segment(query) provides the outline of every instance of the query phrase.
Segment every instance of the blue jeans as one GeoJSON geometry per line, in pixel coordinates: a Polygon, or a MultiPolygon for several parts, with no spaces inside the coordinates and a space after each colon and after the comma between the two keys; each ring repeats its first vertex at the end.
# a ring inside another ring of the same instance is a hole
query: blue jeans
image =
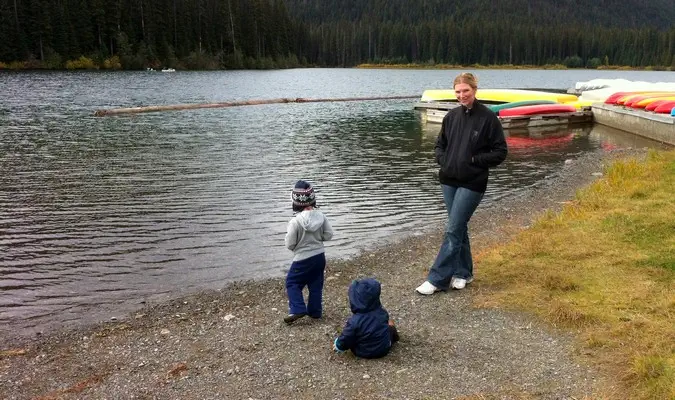
{"type": "Polygon", "coordinates": [[[307,314],[315,318],[320,318],[322,315],[322,294],[324,283],[324,273],[326,264],[325,253],[321,253],[306,259],[292,262],[286,278],[286,286],[289,303],[289,314],[307,314]],[[308,293],[307,305],[305,303],[302,291],[306,285],[308,288],[308,293]]]}
{"type": "Polygon", "coordinates": [[[448,221],[442,245],[436,258],[429,272],[427,280],[441,290],[447,290],[453,276],[459,278],[467,279],[473,276],[473,266],[468,231],[468,222],[482,199],[484,193],[472,191],[465,188],[445,185],[441,185],[448,216],[448,221]]]}

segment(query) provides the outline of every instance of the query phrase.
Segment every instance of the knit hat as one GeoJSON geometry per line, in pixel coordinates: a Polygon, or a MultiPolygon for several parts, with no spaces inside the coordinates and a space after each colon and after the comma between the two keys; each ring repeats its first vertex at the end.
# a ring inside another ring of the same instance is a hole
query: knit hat
{"type": "Polygon", "coordinates": [[[312,206],[316,206],[316,202],[314,190],[311,184],[303,180],[299,180],[295,185],[292,191],[291,195],[293,207],[293,210],[297,212],[302,211],[305,207],[312,206]]]}

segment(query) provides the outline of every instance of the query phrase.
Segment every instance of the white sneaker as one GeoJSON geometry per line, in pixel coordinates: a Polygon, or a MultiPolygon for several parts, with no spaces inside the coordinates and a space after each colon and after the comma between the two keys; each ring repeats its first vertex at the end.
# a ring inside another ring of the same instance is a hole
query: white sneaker
{"type": "Polygon", "coordinates": [[[458,278],[453,277],[451,280],[451,287],[454,289],[460,290],[465,288],[467,283],[467,281],[466,279],[458,278]]]}
{"type": "Polygon", "coordinates": [[[466,284],[469,284],[473,282],[474,280],[473,276],[470,277],[466,279],[466,284]]]}
{"type": "Polygon", "coordinates": [[[419,294],[426,295],[431,295],[440,290],[428,281],[425,281],[425,282],[415,289],[419,294]]]}

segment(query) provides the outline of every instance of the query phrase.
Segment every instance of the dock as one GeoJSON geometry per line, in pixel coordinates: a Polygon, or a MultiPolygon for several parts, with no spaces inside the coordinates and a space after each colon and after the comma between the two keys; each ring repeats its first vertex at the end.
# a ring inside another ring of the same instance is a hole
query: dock
{"type": "Polygon", "coordinates": [[[591,108],[595,122],[607,126],[671,145],[675,145],[675,117],[665,114],[658,114],[647,111],[602,103],[594,103],[591,108]]]}

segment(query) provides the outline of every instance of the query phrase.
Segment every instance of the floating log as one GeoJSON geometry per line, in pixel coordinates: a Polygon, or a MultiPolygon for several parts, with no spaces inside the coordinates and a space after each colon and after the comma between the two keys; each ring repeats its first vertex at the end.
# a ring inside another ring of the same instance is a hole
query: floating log
{"type": "Polygon", "coordinates": [[[333,98],[320,98],[316,99],[308,98],[285,98],[269,99],[229,102],[190,104],[166,105],[137,107],[108,109],[102,109],[95,111],[94,116],[103,116],[152,112],[180,110],[198,109],[205,108],[219,108],[282,103],[296,103],[329,102],[362,101],[419,98],[419,94],[412,96],[396,96],[374,97],[333,98]]]}

